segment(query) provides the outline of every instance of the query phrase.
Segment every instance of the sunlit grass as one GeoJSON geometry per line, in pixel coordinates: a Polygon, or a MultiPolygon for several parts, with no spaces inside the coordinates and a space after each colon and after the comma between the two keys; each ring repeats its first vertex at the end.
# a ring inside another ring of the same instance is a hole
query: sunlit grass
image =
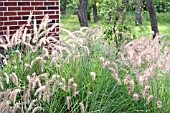
{"type": "MultiPolygon", "coordinates": [[[[146,36],[150,35],[151,31],[150,20],[149,21],[149,16],[148,14],[144,14],[143,17],[143,25],[141,26],[135,26],[134,17],[134,15],[130,14],[133,16],[129,17],[133,19],[126,23],[128,26],[129,24],[132,30],[132,34],[133,34],[137,37],[146,36]]],[[[170,39],[170,13],[159,13],[157,14],[157,18],[158,24],[159,34],[163,34],[168,35],[167,38],[170,39]]],[[[77,15],[69,15],[69,14],[65,16],[62,16],[60,20],[61,24],[60,27],[65,28],[71,31],[74,31],[79,29],[80,28],[80,24],[79,24],[77,15]]],[[[93,28],[91,29],[98,27],[102,27],[107,26],[107,24],[103,22],[105,21],[100,20],[96,23],[93,23],[92,21],[87,24],[89,24],[89,28],[93,28]]],[[[63,38],[67,35],[65,34],[61,34],[60,37],[63,38]]]]}

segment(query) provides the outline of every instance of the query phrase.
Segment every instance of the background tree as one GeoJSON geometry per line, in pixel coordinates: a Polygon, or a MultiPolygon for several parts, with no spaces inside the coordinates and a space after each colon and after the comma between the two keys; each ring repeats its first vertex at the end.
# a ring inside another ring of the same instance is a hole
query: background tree
{"type": "Polygon", "coordinates": [[[96,3],[98,2],[94,1],[92,6],[93,8],[93,14],[94,22],[97,22],[98,18],[97,20],[97,16],[98,10],[97,12],[97,7],[96,3]]]}
{"type": "Polygon", "coordinates": [[[135,15],[136,19],[135,22],[137,26],[140,25],[138,26],[142,25],[142,20],[141,11],[142,13],[143,0],[134,0],[135,10],[135,15]]]}
{"type": "Polygon", "coordinates": [[[67,0],[64,0],[60,1],[61,5],[60,4],[61,8],[60,9],[61,13],[65,15],[66,13],[67,4],[67,0]]]}
{"type": "Polygon", "coordinates": [[[79,22],[82,28],[83,27],[88,27],[88,23],[87,14],[87,5],[88,1],[86,0],[79,0],[80,4],[80,7],[78,11],[78,16],[79,22]]]}
{"type": "Polygon", "coordinates": [[[154,7],[153,1],[151,0],[147,0],[146,2],[148,11],[149,13],[151,23],[151,27],[152,31],[154,31],[153,39],[154,37],[155,39],[156,34],[159,33],[157,23],[156,17],[156,13],[154,7]]]}

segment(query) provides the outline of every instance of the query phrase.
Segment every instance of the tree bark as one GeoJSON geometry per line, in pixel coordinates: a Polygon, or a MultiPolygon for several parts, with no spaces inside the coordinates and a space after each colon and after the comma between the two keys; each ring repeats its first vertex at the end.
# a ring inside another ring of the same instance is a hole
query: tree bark
{"type": "Polygon", "coordinates": [[[154,31],[153,39],[154,37],[155,39],[156,34],[159,34],[157,23],[156,17],[156,13],[154,7],[153,1],[151,0],[147,0],[146,2],[147,6],[147,10],[148,10],[150,16],[151,26],[152,31],[154,31]]]}
{"type": "Polygon", "coordinates": [[[92,21],[91,20],[90,12],[87,12],[87,17],[88,21],[92,21]]]}
{"type": "Polygon", "coordinates": [[[88,27],[87,13],[87,0],[79,0],[80,2],[80,8],[78,12],[79,24],[80,22],[81,27],[88,27]]]}
{"type": "Polygon", "coordinates": [[[142,10],[143,0],[134,0],[135,10],[136,21],[135,19],[136,26],[138,26],[142,25],[142,19],[141,14],[142,10]],[[139,1],[140,1],[140,2],[139,3],[139,1]]]}
{"type": "Polygon", "coordinates": [[[94,23],[96,23],[98,19],[97,18],[97,9],[96,2],[95,2],[92,7],[93,7],[93,11],[94,23]]]}

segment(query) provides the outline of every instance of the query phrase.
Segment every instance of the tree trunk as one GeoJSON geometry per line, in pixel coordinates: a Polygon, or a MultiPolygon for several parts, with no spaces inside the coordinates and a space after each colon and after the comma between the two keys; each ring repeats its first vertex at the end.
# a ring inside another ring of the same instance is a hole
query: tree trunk
{"type": "Polygon", "coordinates": [[[65,15],[66,13],[67,0],[64,0],[64,3],[62,7],[61,13],[65,15]]]}
{"type": "Polygon", "coordinates": [[[142,25],[142,19],[141,14],[142,10],[143,0],[134,0],[135,10],[136,21],[135,19],[136,26],[138,26],[142,25]],[[139,2],[140,1],[142,2],[139,2]]]}
{"type": "Polygon", "coordinates": [[[91,20],[90,12],[87,12],[87,17],[88,21],[92,21],[91,20]]]}
{"type": "Polygon", "coordinates": [[[87,13],[87,0],[79,0],[80,2],[80,8],[78,12],[79,24],[80,22],[81,27],[88,27],[87,13]]]}
{"type": "Polygon", "coordinates": [[[98,22],[97,21],[97,10],[96,1],[93,5],[93,11],[94,23],[98,22]]]}
{"type": "Polygon", "coordinates": [[[158,34],[159,33],[157,23],[156,17],[156,13],[154,7],[153,1],[152,0],[148,0],[146,1],[147,5],[147,9],[149,13],[150,17],[151,25],[152,31],[154,31],[153,39],[154,37],[155,39],[156,34],[158,34]]]}

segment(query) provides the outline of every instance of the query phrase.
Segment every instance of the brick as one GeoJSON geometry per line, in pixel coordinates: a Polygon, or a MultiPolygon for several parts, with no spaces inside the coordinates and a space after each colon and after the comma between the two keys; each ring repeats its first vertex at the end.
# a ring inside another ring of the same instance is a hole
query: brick
{"type": "Polygon", "coordinates": [[[0,11],[7,11],[7,7],[0,7],[0,11]]]}
{"type": "Polygon", "coordinates": [[[9,20],[21,20],[21,17],[17,17],[19,16],[15,17],[9,17],[9,20]]]}
{"type": "Polygon", "coordinates": [[[18,2],[18,6],[30,6],[30,2],[18,2]]]}
{"type": "Polygon", "coordinates": [[[50,20],[51,19],[55,19],[59,18],[59,15],[49,15],[50,20]]]}
{"type": "Polygon", "coordinates": [[[0,17],[0,21],[7,21],[7,17],[0,17]]]}
{"type": "Polygon", "coordinates": [[[4,16],[14,16],[18,14],[15,12],[4,12],[4,16]]]}
{"type": "Polygon", "coordinates": [[[43,16],[37,16],[34,18],[39,19],[43,19],[45,17],[43,16]]]}
{"type": "Polygon", "coordinates": [[[0,12],[0,16],[3,16],[3,12],[0,12]]]}
{"type": "Polygon", "coordinates": [[[0,22],[0,26],[3,26],[3,22],[0,22]]]}
{"type": "Polygon", "coordinates": [[[34,11],[34,13],[32,14],[37,15],[42,15],[43,13],[43,11],[34,11]]]}
{"type": "Polygon", "coordinates": [[[21,10],[21,8],[19,7],[8,7],[8,11],[14,11],[21,10]]]}
{"type": "Polygon", "coordinates": [[[59,14],[59,11],[56,11],[56,14],[59,14]]]}
{"type": "Polygon", "coordinates": [[[59,2],[56,2],[56,6],[60,5],[59,4],[59,2]]]}
{"type": "Polygon", "coordinates": [[[27,23],[27,21],[18,21],[18,25],[28,24],[27,23]]]}
{"type": "Polygon", "coordinates": [[[55,11],[44,11],[44,14],[55,14],[55,11]]]}
{"type": "Polygon", "coordinates": [[[43,4],[43,2],[31,2],[31,6],[42,6],[43,4]]]}
{"type": "Polygon", "coordinates": [[[4,27],[0,27],[0,30],[7,30],[7,27],[3,26],[4,27]]]}
{"type": "Polygon", "coordinates": [[[3,2],[0,2],[0,6],[3,6],[3,2]]]}
{"type": "Polygon", "coordinates": [[[30,15],[30,12],[18,12],[18,15],[30,15]]]}
{"type": "Polygon", "coordinates": [[[59,9],[58,6],[48,6],[48,10],[58,10],[59,9]]]}
{"type": "Polygon", "coordinates": [[[16,30],[12,31],[10,31],[10,34],[15,34],[16,32],[16,30]]]}
{"type": "Polygon", "coordinates": [[[3,35],[4,34],[3,31],[0,31],[0,35],[3,35]]]}
{"type": "MultiPolygon", "coordinates": [[[[49,14],[50,18],[52,20],[49,24],[49,26],[53,25],[55,23],[59,23],[59,0],[0,0],[0,34],[1,36],[6,34],[7,26],[9,26],[11,35],[16,32],[17,28],[18,30],[20,26],[24,24],[27,24],[27,20],[30,14],[30,11],[33,11],[33,15],[35,15],[32,19],[32,25],[33,23],[33,19],[36,18],[37,24],[38,25],[39,25],[44,17],[45,14],[49,14]]],[[[58,31],[59,33],[59,26],[57,26],[57,28],[52,32],[51,33],[57,38],[59,38],[58,31]]],[[[30,26],[28,32],[33,33],[33,26],[34,25],[30,26]]]]}
{"type": "Polygon", "coordinates": [[[35,10],[46,10],[48,8],[44,7],[36,7],[35,10]]]}
{"type": "Polygon", "coordinates": [[[20,28],[20,26],[16,26],[18,25],[14,26],[10,26],[10,30],[16,30],[20,28]]]}
{"type": "Polygon", "coordinates": [[[47,6],[51,5],[55,5],[55,2],[44,2],[44,5],[49,5],[47,6]]]}
{"type": "Polygon", "coordinates": [[[35,1],[33,0],[21,0],[24,1],[35,1]]]}
{"type": "Polygon", "coordinates": [[[47,0],[34,0],[37,1],[49,1],[47,0]]]}
{"type": "Polygon", "coordinates": [[[22,10],[30,10],[28,11],[34,10],[34,7],[22,7],[22,10]]]}
{"type": "Polygon", "coordinates": [[[15,21],[11,22],[4,22],[4,25],[16,25],[18,23],[15,21]]]}
{"type": "Polygon", "coordinates": [[[59,19],[58,20],[57,18],[56,23],[59,23],[59,19]]]}
{"type": "Polygon", "coordinates": [[[17,6],[17,2],[4,2],[4,6],[17,6]]]}

